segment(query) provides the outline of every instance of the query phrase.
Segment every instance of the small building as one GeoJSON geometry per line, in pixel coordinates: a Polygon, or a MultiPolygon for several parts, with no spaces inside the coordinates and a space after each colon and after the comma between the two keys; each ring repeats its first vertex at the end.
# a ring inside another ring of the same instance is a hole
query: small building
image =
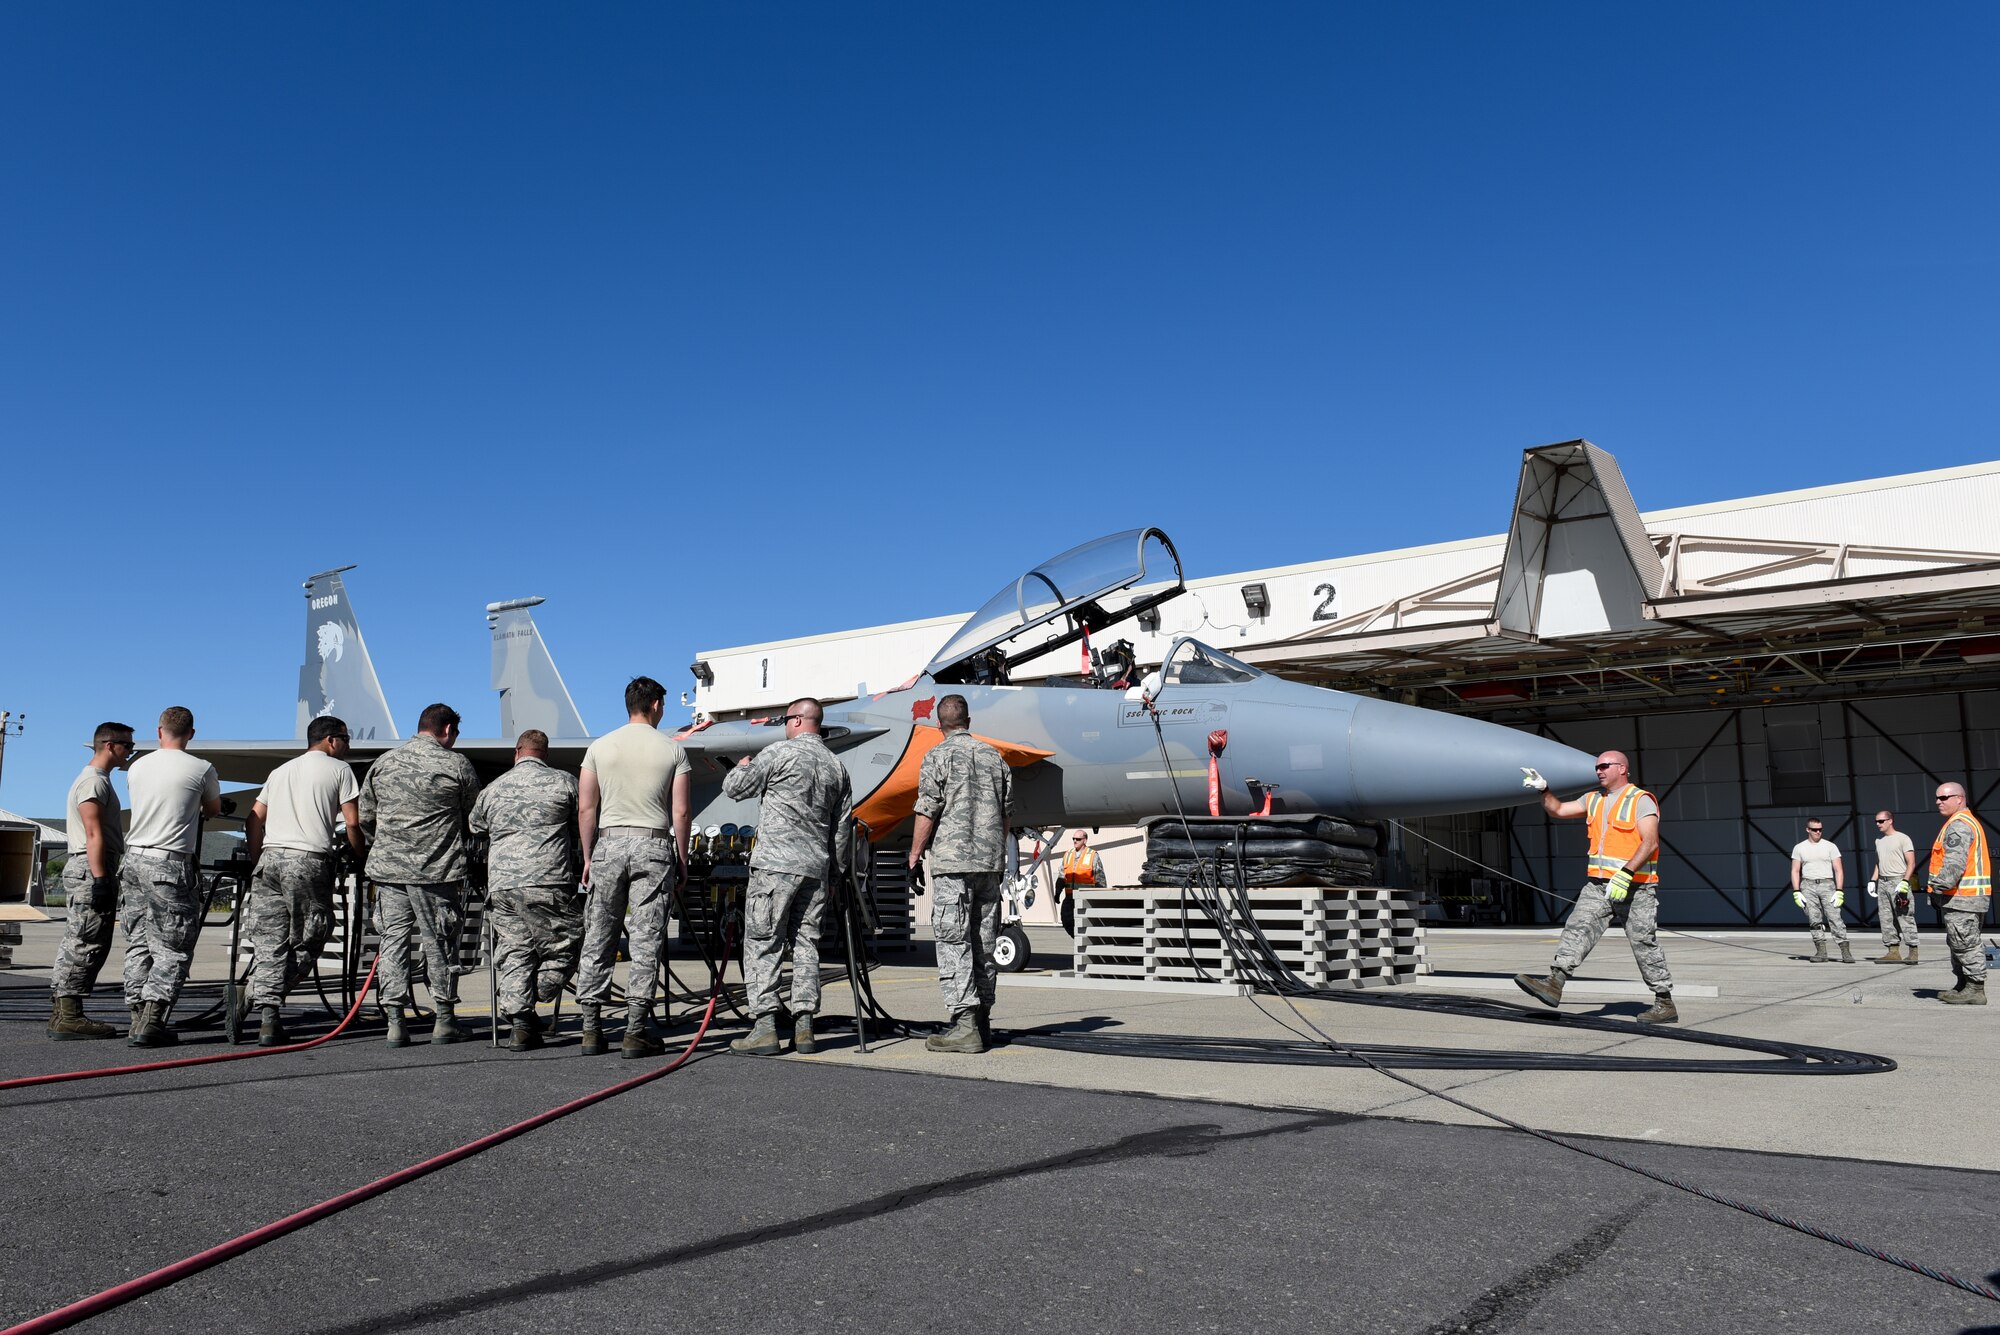
{"type": "Polygon", "coordinates": [[[0,809],[0,902],[25,902],[38,905],[45,901],[43,867],[51,859],[67,853],[67,832],[63,826],[0,809]]]}

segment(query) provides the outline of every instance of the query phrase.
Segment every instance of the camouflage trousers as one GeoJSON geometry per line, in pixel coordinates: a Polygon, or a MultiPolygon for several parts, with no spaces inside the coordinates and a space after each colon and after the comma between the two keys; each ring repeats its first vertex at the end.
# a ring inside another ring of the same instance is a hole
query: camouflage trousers
{"type": "Polygon", "coordinates": [[[116,919],[119,896],[115,890],[104,904],[94,901],[87,856],[80,853],[66,861],[61,878],[67,902],[67,920],[52,970],[51,986],[54,997],[88,997],[108,957],[116,919]]]}
{"type": "Polygon", "coordinates": [[[584,905],[572,885],[494,888],[489,912],[495,935],[494,958],[497,976],[499,1013],[507,1018],[533,1012],[537,1001],[554,1000],[576,969],[584,933],[584,905]]]}
{"type": "MultiPolygon", "coordinates": [[[[1632,885],[1624,929],[1643,982],[1657,995],[1671,991],[1672,982],[1666,959],[1657,939],[1657,886],[1632,885]]],[[[1553,963],[1567,974],[1574,974],[1612,922],[1613,908],[1602,883],[1587,880],[1566,923],[1553,963]]]]}
{"type": "Polygon", "coordinates": [[[1801,883],[1800,892],[1812,939],[1817,944],[1829,938],[1835,942],[1845,944],[1849,939],[1841,910],[1835,901],[1838,892],[1832,881],[1806,881],[1801,883]]]}
{"type": "Polygon", "coordinates": [[[264,850],[254,874],[247,926],[254,954],[249,991],[252,1006],[282,1006],[294,985],[313,974],[314,962],[333,932],[333,885],[336,868],[335,855],[274,848],[264,850]]]}
{"type": "Polygon", "coordinates": [[[1878,908],[1881,937],[1885,947],[1901,946],[1916,950],[1919,944],[1919,933],[1914,908],[1914,894],[1905,894],[1902,900],[1903,908],[1898,912],[1895,892],[1891,889],[1879,893],[1878,908]]]}
{"type": "Polygon", "coordinates": [[[626,985],[628,1015],[637,1019],[649,1014],[657,991],[659,960],[664,952],[668,906],[679,870],[672,840],[638,834],[600,837],[593,849],[577,995],[580,1003],[600,1007],[609,997],[621,924],[629,916],[627,931],[629,965],[626,985]]]}
{"type": "Polygon", "coordinates": [[[192,952],[201,925],[203,908],[198,869],[191,859],[137,849],[126,852],[121,869],[120,923],[127,939],[122,972],[127,1006],[150,1002],[173,1003],[186,980],[192,952]]]}
{"type": "Polygon", "coordinates": [[[1948,908],[1941,913],[1954,976],[1962,982],[1984,985],[1987,971],[1982,930],[1984,911],[1974,912],[1948,908]]]}
{"type": "Polygon", "coordinates": [[[411,962],[413,940],[420,938],[424,968],[433,1006],[455,1006],[457,1000],[456,967],[463,916],[463,886],[459,882],[408,885],[376,884],[375,927],[381,938],[377,976],[377,996],[384,1005],[414,1005],[411,962]]]}
{"type": "Polygon", "coordinates": [[[996,996],[998,967],[994,960],[1001,904],[1001,873],[934,873],[930,878],[932,923],[941,993],[949,1015],[982,1006],[991,1008],[996,996]]]}
{"type": "Polygon", "coordinates": [[[748,1013],[754,1020],[775,1014],[779,1008],[779,978],[786,941],[790,941],[792,958],[790,1013],[795,1017],[818,1014],[821,999],[819,941],[821,926],[829,895],[824,878],[752,868],[746,894],[742,964],[748,1013]]]}

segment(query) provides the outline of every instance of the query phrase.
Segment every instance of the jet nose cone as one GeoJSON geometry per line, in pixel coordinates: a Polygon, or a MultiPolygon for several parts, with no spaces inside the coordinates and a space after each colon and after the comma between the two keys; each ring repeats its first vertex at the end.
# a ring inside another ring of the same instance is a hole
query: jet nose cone
{"type": "Polygon", "coordinates": [[[1595,784],[1594,757],[1552,740],[1477,719],[1371,699],[1356,705],[1350,726],[1351,777],[1361,814],[1372,817],[1433,815],[1503,808],[1539,801],[1539,792],[1523,786],[1523,767],[1537,769],[1556,792],[1570,796],[1595,784]]]}

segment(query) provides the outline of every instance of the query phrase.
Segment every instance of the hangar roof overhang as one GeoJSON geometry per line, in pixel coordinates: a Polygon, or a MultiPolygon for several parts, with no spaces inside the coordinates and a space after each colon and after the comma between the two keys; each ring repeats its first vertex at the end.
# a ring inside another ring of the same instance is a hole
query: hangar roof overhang
{"type": "Polygon", "coordinates": [[[1237,656],[1283,675],[1351,691],[1392,695],[1434,707],[1543,718],[1664,706],[1798,702],[1875,690],[2000,684],[2000,553],[1647,532],[1614,458],[1581,439],[1527,451],[1501,564],[1281,640],[1238,649],[1237,656]]]}

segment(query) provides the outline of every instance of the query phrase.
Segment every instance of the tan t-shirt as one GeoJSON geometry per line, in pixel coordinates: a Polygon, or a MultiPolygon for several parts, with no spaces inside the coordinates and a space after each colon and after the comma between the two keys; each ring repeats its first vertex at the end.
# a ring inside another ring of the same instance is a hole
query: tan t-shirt
{"type": "Polygon", "coordinates": [[[87,857],[87,838],[79,806],[86,801],[96,803],[106,862],[109,869],[115,873],[124,842],[120,802],[107,774],[90,764],[82,772],[69,790],[66,815],[67,838],[70,855],[79,858],[87,857]]]}
{"type": "Polygon", "coordinates": [[[150,849],[185,854],[194,854],[203,801],[220,797],[219,780],[214,765],[182,750],[164,748],[138,758],[127,773],[132,805],[132,818],[126,842],[129,849],[150,849]]]}
{"type": "Polygon", "coordinates": [[[1835,878],[1834,866],[1840,861],[1840,850],[1830,841],[1823,838],[1818,841],[1807,839],[1796,845],[1792,851],[1792,858],[1800,864],[1800,883],[1817,882],[1831,883],[1835,878]]]}
{"type": "Polygon", "coordinates": [[[332,851],[337,841],[336,826],[342,804],[359,799],[360,786],[349,764],[321,751],[309,751],[273,770],[257,801],[266,808],[264,847],[320,853],[332,851]]]}
{"type": "Polygon", "coordinates": [[[601,793],[598,828],[630,826],[670,829],[670,785],[676,776],[692,770],[683,748],[656,728],[634,722],[621,727],[591,742],[580,767],[596,775],[601,793]]]}
{"type": "Polygon", "coordinates": [[[1914,856],[1914,846],[1909,837],[1901,831],[1897,831],[1875,841],[1879,876],[1882,882],[1893,890],[1895,883],[1908,877],[1914,856]]]}

